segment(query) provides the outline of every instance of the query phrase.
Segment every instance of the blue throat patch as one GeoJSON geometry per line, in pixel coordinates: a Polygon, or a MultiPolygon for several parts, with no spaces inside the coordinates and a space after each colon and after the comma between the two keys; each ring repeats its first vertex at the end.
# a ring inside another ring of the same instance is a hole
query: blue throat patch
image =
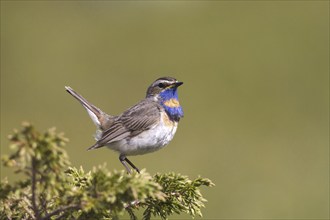
{"type": "Polygon", "coordinates": [[[183,110],[179,103],[178,98],[177,88],[169,88],[160,93],[161,100],[161,104],[165,109],[166,112],[172,120],[179,121],[179,119],[183,117],[184,113],[183,114],[183,110]]]}

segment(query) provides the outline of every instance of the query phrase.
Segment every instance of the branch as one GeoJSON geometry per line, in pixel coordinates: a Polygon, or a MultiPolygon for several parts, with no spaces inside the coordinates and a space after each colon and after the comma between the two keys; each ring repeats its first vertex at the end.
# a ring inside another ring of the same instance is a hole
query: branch
{"type": "MultiPolygon", "coordinates": [[[[71,209],[74,210],[79,209],[82,207],[79,205],[69,205],[67,206],[61,207],[57,209],[52,212],[51,212],[42,218],[40,219],[43,220],[47,220],[51,218],[51,217],[67,210],[71,209]]],[[[61,219],[62,215],[56,218],[57,219],[61,219]]]]}
{"type": "Polygon", "coordinates": [[[36,197],[36,162],[34,157],[32,160],[32,208],[34,212],[35,216],[35,217],[37,220],[40,219],[40,214],[37,206],[36,197]]]}

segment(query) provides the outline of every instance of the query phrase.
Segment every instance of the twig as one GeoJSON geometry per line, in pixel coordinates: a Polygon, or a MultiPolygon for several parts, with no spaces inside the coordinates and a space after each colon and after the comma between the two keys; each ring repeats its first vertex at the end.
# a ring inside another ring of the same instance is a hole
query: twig
{"type": "Polygon", "coordinates": [[[139,200],[135,200],[129,203],[124,205],[125,210],[126,209],[130,209],[130,208],[138,206],[140,203],[140,201],[139,200]]]}
{"type": "Polygon", "coordinates": [[[32,206],[35,216],[36,219],[39,220],[40,218],[40,214],[37,206],[36,197],[36,163],[35,158],[32,158],[32,206]]]}
{"type": "MultiPolygon", "coordinates": [[[[43,220],[47,220],[51,218],[51,217],[67,210],[71,209],[75,210],[73,209],[79,209],[80,207],[81,206],[76,204],[74,205],[70,205],[62,207],[59,208],[51,212],[42,218],[40,219],[43,220]]],[[[57,219],[61,219],[62,215],[56,218],[57,219]]]]}

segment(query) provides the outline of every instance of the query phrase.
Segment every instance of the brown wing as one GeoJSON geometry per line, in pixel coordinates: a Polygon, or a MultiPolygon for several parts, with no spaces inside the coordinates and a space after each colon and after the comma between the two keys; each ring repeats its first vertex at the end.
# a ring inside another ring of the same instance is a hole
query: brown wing
{"type": "Polygon", "coordinates": [[[145,99],[140,102],[136,105],[127,110],[121,115],[117,119],[108,129],[103,132],[102,137],[98,140],[96,144],[87,149],[89,150],[99,148],[107,144],[124,139],[125,138],[137,135],[145,130],[150,128],[158,122],[160,117],[160,110],[161,106],[156,102],[152,101],[149,99],[145,99]]]}

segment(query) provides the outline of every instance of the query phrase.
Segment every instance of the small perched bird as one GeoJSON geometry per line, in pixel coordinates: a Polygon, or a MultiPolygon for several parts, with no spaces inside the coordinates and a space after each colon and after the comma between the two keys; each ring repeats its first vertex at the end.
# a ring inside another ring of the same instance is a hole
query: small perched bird
{"type": "Polygon", "coordinates": [[[177,88],[184,83],[180,82],[174,78],[170,77],[161,77],[155,81],[148,87],[145,99],[128,109],[118,116],[109,115],[90,103],[71,88],[66,85],[65,90],[78,100],[87,111],[97,128],[95,137],[96,143],[87,149],[89,150],[96,149],[105,146],[120,153],[119,159],[126,169],[128,173],[132,173],[127,163],[139,173],[139,169],[126,157],[132,155],[139,155],[153,152],[160,149],[166,145],[172,140],[177,129],[178,123],[183,116],[183,111],[178,99],[178,95],[177,88]]]}

